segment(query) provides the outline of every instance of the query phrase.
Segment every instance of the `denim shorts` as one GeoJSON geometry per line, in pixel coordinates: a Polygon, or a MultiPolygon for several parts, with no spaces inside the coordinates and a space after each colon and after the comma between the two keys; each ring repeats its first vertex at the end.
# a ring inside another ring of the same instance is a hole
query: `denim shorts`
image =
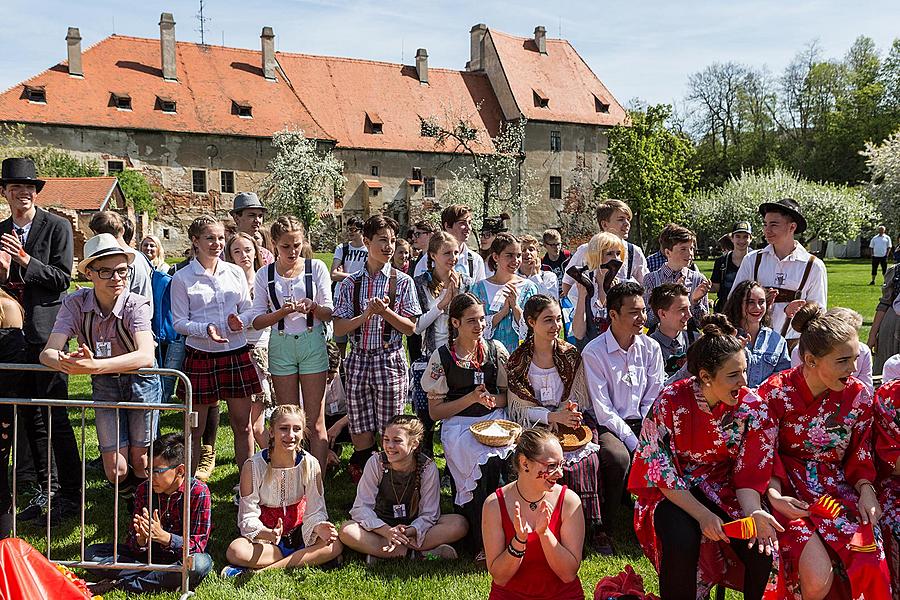
{"type": "Polygon", "coordinates": [[[274,376],[302,375],[326,372],[328,368],[328,358],[326,342],[322,326],[317,324],[311,331],[306,331],[296,334],[280,334],[274,326],[269,341],[269,372],[274,376]]]}
{"type": "MultiPolygon", "coordinates": [[[[152,418],[155,411],[131,409],[118,409],[118,421],[116,417],[116,409],[97,408],[95,412],[95,424],[100,453],[112,452],[124,447],[150,447],[151,438],[152,418]],[[119,430],[117,441],[116,436],[117,422],[119,430]]],[[[92,400],[103,402],[127,402],[153,404],[158,403],[161,389],[159,375],[131,375],[96,375],[92,377],[92,400]]]]}

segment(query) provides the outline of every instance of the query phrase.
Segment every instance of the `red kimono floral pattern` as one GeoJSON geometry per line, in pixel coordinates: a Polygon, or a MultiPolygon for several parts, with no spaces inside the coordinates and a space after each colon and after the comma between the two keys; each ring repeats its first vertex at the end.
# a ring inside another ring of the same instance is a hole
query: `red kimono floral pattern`
{"type": "MultiPolygon", "coordinates": [[[[661,551],[654,529],[654,511],[664,497],[659,488],[686,491],[696,488],[734,519],[745,517],[736,498],[732,474],[746,438],[748,422],[765,421],[764,408],[755,394],[747,388],[742,389],[735,407],[720,403],[710,408],[695,378],[687,378],[667,386],[653,405],[643,424],[629,479],[629,490],[639,496],[635,505],[634,522],[635,532],[645,554],[658,570],[661,562],[661,551]]],[[[743,566],[728,544],[703,538],[697,576],[698,598],[705,597],[712,585],[722,583],[734,589],[742,590],[743,566]]],[[[776,584],[774,573],[767,589],[774,593],[776,584]]],[[[752,454],[758,454],[762,449],[756,448],[752,454]]]]}
{"type": "Polygon", "coordinates": [[[900,594],[900,475],[894,474],[900,454],[900,379],[880,387],[876,395],[875,410],[875,439],[874,443],[878,476],[877,487],[879,491],[879,500],[884,511],[880,523],[882,530],[887,561],[891,576],[891,584],[895,594],[900,594]]]}
{"type": "Polygon", "coordinates": [[[861,480],[874,481],[876,473],[872,453],[873,405],[872,396],[860,381],[851,377],[843,391],[829,391],[819,398],[813,398],[803,374],[803,365],[772,376],[758,388],[758,394],[766,405],[765,420],[751,423],[748,429],[748,442],[744,447],[734,475],[735,485],[765,493],[772,475],[781,480],[783,493],[811,504],[824,494],[832,496],[841,506],[840,514],[833,520],[812,516],[791,521],[776,513],[786,531],[779,535],[780,552],[779,597],[802,600],[799,585],[799,559],[806,544],[815,532],[839,560],[828,599],[890,600],[887,570],[879,529],[875,528],[877,550],[872,553],[852,552],[848,543],[860,527],[858,506],[859,496],[854,486],[861,480]]]}

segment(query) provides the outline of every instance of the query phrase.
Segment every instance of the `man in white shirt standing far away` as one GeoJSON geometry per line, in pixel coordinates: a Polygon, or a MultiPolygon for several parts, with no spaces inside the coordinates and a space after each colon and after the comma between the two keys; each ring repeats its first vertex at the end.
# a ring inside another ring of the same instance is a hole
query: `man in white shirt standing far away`
{"type": "Polygon", "coordinates": [[[643,297],[644,288],[631,280],[613,286],[607,294],[607,307],[611,322],[608,330],[587,344],[582,355],[591,407],[598,426],[597,442],[600,447],[601,475],[603,489],[602,520],[606,527],[615,522],[622,500],[632,455],[637,446],[643,419],[662,389],[666,375],[661,350],[657,342],[642,333],[647,319],[643,297]]]}
{"type": "Polygon", "coordinates": [[[878,226],[878,234],[871,238],[868,248],[872,249],[872,255],[871,280],[869,285],[875,285],[875,281],[878,267],[880,266],[883,279],[887,268],[887,258],[890,253],[892,246],[892,240],[886,233],[885,226],[878,226]]]}
{"type": "Polygon", "coordinates": [[[797,202],[792,199],[782,199],[775,202],[766,202],[760,205],[759,212],[763,220],[763,235],[768,244],[765,248],[750,252],[744,257],[733,284],[732,291],[744,280],[756,280],[767,290],[767,300],[772,316],[772,328],[786,338],[791,349],[799,342],[799,334],[790,327],[790,321],[805,302],[815,301],[825,309],[827,304],[827,272],[823,262],[808,252],[794,237],[807,229],[807,223],[797,202]]]}

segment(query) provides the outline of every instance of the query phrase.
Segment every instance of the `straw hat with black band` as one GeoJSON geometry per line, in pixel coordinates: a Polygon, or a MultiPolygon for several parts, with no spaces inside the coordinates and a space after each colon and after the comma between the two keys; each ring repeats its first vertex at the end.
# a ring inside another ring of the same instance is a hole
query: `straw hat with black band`
{"type": "Polygon", "coordinates": [[[78,263],[78,271],[85,275],[90,264],[99,259],[117,255],[124,255],[128,265],[132,265],[134,258],[134,254],[130,253],[119,245],[115,237],[110,234],[104,233],[95,236],[89,239],[85,242],[84,251],[85,257],[78,263]]]}

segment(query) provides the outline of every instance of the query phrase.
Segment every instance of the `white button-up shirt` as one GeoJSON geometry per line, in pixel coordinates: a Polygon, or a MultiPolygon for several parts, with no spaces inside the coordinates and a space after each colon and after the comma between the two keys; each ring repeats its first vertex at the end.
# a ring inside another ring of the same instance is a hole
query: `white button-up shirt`
{"type": "MultiPolygon", "coordinates": [[[[783,259],[778,259],[771,244],[762,249],[750,252],[745,256],[737,273],[731,290],[732,294],[740,282],[753,279],[757,255],[762,255],[757,280],[764,288],[779,288],[790,290],[798,290],[810,256],[800,243],[795,242],[794,250],[783,259]]],[[[808,301],[815,301],[825,309],[827,305],[827,273],[824,263],[815,257],[810,273],[799,298],[808,301]]],[[[788,303],[775,303],[772,307],[772,330],[781,333],[787,317],[784,311],[788,303]]],[[[785,339],[799,338],[799,334],[789,327],[785,339]]]]}
{"type": "Polygon", "coordinates": [[[226,321],[230,314],[240,314],[249,310],[251,305],[250,291],[245,273],[237,265],[218,260],[213,274],[206,273],[204,267],[194,258],[187,266],[176,272],[171,281],[171,305],[174,330],[186,336],[186,345],[195,349],[208,352],[221,352],[240,348],[248,344],[243,331],[236,332],[231,330],[226,321]],[[215,325],[222,337],[227,337],[227,343],[215,343],[209,336],[207,330],[209,324],[215,325]]]}
{"type": "Polygon", "coordinates": [[[627,350],[622,349],[612,333],[611,328],[586,345],[582,354],[591,406],[597,423],[611,431],[632,451],[636,448],[638,440],[625,420],[644,418],[663,387],[665,379],[664,365],[660,348],[656,341],[643,334],[635,336],[634,341],[627,350]]]}

